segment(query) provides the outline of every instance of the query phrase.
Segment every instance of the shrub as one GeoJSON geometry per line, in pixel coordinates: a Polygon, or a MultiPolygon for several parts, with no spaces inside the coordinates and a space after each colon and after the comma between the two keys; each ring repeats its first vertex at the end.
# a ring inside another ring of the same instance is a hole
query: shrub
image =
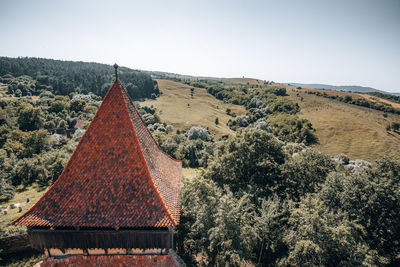
{"type": "Polygon", "coordinates": [[[190,140],[200,139],[204,141],[208,141],[212,139],[211,138],[209,133],[207,130],[200,126],[194,126],[190,128],[186,133],[187,138],[190,140]]]}

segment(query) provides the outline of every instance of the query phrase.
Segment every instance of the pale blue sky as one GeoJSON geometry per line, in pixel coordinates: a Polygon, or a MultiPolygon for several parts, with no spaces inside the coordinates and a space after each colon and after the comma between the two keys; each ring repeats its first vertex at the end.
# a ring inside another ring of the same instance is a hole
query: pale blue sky
{"type": "Polygon", "coordinates": [[[156,70],[194,75],[224,77],[251,77],[282,82],[321,83],[336,85],[356,85],[369,86],[388,91],[400,92],[400,0],[389,0],[299,1],[100,1],[56,1],[38,1],[0,0],[0,56],[30,56],[69,60],[92,61],[111,64],[115,63],[137,69],[156,70]]]}

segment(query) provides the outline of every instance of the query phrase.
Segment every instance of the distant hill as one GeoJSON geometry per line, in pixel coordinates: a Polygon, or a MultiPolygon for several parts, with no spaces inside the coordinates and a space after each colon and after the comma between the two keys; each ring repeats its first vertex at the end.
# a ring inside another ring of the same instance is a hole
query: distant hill
{"type": "Polygon", "coordinates": [[[196,76],[165,72],[157,71],[146,71],[142,71],[152,76],[153,78],[158,79],[167,79],[176,81],[180,82],[181,81],[186,81],[205,82],[209,84],[242,84],[257,85],[255,84],[261,85],[265,83],[265,81],[260,79],[251,78],[245,77],[222,78],[218,77],[196,76]]]}
{"type": "Polygon", "coordinates": [[[297,87],[299,86],[305,88],[322,89],[326,89],[340,91],[360,92],[363,93],[378,92],[382,93],[387,94],[399,95],[400,93],[392,93],[384,91],[370,87],[356,86],[336,86],[324,84],[312,84],[292,83],[285,83],[283,84],[292,85],[297,87]]]}
{"type": "MultiPolygon", "coordinates": [[[[89,62],[83,62],[67,61],[39,58],[22,57],[16,58],[0,57],[0,81],[9,85],[10,93],[14,93],[18,90],[18,94],[23,96],[28,95],[38,95],[44,91],[49,91],[55,94],[64,95],[68,95],[71,93],[81,93],[85,94],[92,93],[103,97],[114,80],[114,69],[111,65],[89,62]]],[[[124,84],[130,96],[135,99],[153,97],[159,94],[157,84],[152,80],[151,76],[140,71],[124,67],[119,67],[119,78],[124,84]]]]}

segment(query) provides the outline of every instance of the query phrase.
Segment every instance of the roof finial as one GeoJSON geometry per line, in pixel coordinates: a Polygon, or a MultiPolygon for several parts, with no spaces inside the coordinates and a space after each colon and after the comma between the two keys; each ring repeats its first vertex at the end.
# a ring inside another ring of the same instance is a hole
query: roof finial
{"type": "Polygon", "coordinates": [[[118,81],[118,75],[117,68],[118,70],[118,66],[115,62],[114,66],[115,70],[115,81],[118,81]]]}

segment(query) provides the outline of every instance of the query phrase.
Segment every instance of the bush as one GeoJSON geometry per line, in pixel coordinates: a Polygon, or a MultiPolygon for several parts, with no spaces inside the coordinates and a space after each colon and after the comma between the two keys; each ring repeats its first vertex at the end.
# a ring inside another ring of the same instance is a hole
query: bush
{"type": "Polygon", "coordinates": [[[187,138],[190,140],[200,139],[204,141],[210,141],[211,139],[209,132],[207,130],[200,126],[194,126],[190,128],[186,133],[187,138]]]}
{"type": "Polygon", "coordinates": [[[269,122],[268,122],[264,119],[260,119],[256,121],[252,127],[252,129],[261,130],[263,130],[267,132],[271,133],[272,131],[269,126],[269,122]]]}
{"type": "Polygon", "coordinates": [[[268,120],[273,133],[279,138],[284,141],[290,142],[294,142],[303,143],[307,145],[317,143],[317,138],[314,134],[315,130],[313,129],[311,124],[308,120],[299,118],[295,115],[280,114],[273,116],[269,117],[268,120]]]}
{"type": "Polygon", "coordinates": [[[400,123],[396,122],[393,122],[391,126],[391,127],[394,131],[398,131],[400,128],[400,123]]]}
{"type": "Polygon", "coordinates": [[[0,178],[0,202],[9,200],[14,197],[15,191],[15,187],[8,183],[4,178],[0,178]]]}

